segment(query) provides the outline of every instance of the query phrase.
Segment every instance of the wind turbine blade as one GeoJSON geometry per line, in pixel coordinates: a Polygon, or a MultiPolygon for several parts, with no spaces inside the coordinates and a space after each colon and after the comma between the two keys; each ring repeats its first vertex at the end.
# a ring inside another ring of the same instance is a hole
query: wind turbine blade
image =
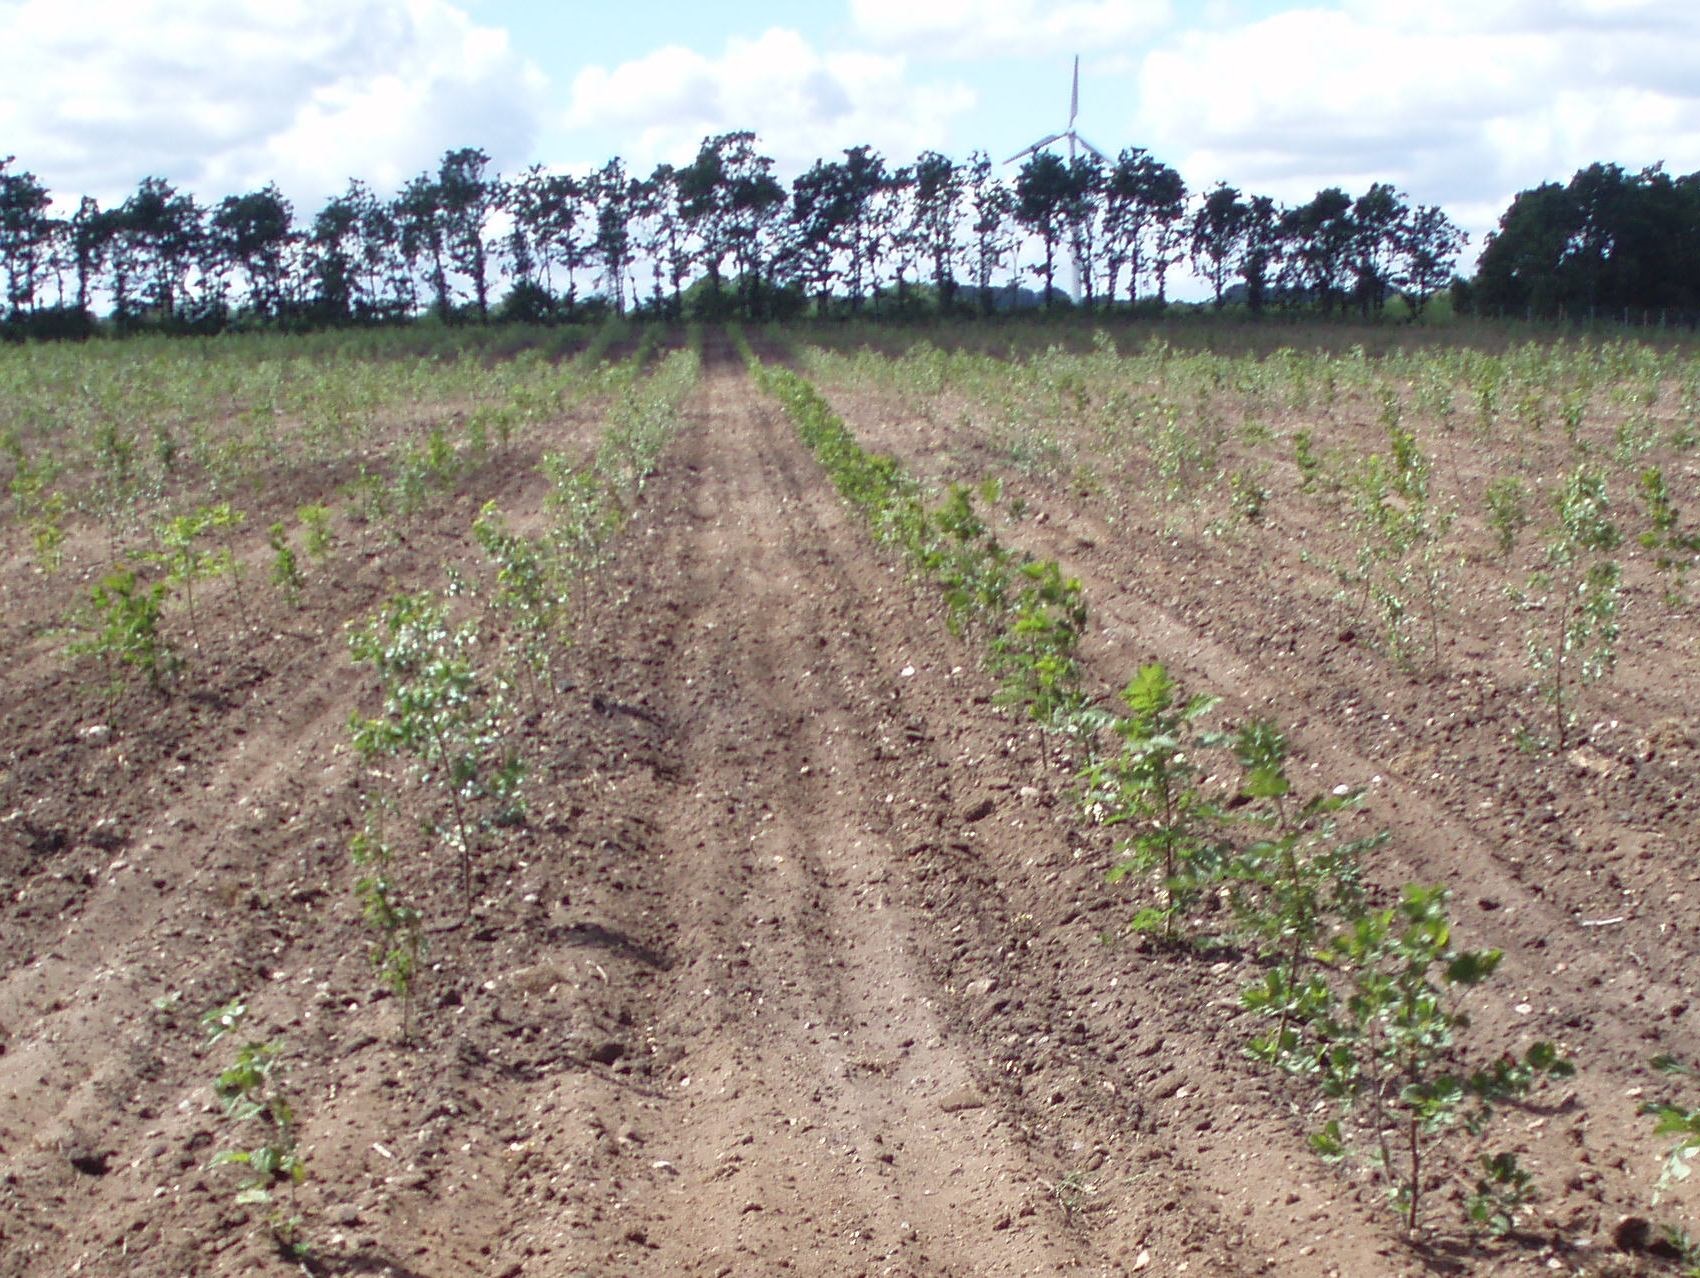
{"type": "Polygon", "coordinates": [[[1075,134],[1072,135],[1082,147],[1102,161],[1109,163],[1109,159],[1105,153],[1082,136],[1075,134]]]}
{"type": "Polygon", "coordinates": [[[1025,156],[1033,153],[1064,136],[1060,133],[1053,133],[1028,146],[1011,157],[1005,163],[1012,163],[1025,156]]]}
{"type": "Polygon", "coordinates": [[[1074,59],[1073,76],[1069,122],[1071,128],[1078,113],[1079,97],[1079,58],[1077,54],[1074,59]]]}

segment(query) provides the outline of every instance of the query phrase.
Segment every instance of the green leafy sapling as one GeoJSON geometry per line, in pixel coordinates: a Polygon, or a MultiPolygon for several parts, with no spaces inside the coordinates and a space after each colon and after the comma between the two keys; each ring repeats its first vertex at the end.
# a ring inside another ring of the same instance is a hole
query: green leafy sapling
{"type": "Polygon", "coordinates": [[[557,691],[551,659],[565,629],[570,596],[547,543],[510,531],[494,501],[486,503],[474,525],[474,535],[496,567],[496,601],[512,624],[521,672],[534,685],[541,682],[552,693],[557,691]]]}
{"type": "MultiPolygon", "coordinates": [[[[1700,1107],[1691,1108],[1667,1102],[1650,1102],[1643,1106],[1643,1112],[1656,1117],[1656,1134],[1677,1138],[1668,1150],[1658,1183],[1658,1193],[1662,1194],[1690,1177],[1696,1157],[1700,1155],[1700,1107]]],[[[1692,1067],[1669,1055],[1654,1057],[1652,1064],[1660,1073],[1675,1077],[1693,1078],[1700,1074],[1692,1067]]]]}
{"type": "Polygon", "coordinates": [[[962,635],[973,623],[990,621],[994,628],[1007,603],[1010,555],[996,541],[974,507],[971,489],[965,485],[950,484],[945,501],[931,515],[928,529],[934,535],[923,538],[917,548],[921,566],[933,573],[943,590],[947,609],[947,624],[952,633],[962,635]]]}
{"type": "MultiPolygon", "coordinates": [[[[1676,1138],[1668,1148],[1653,1195],[1654,1205],[1658,1204],[1667,1192],[1690,1178],[1696,1157],[1700,1155],[1700,1108],[1692,1108],[1680,1103],[1658,1101],[1644,1104],[1641,1111],[1654,1117],[1656,1135],[1676,1138]]],[[[1667,1225],[1662,1229],[1666,1239],[1680,1258],[1687,1278],[1700,1278],[1700,1241],[1681,1225],[1667,1225]]],[[[1651,1063],[1658,1072],[1671,1076],[1691,1079],[1700,1076],[1700,1071],[1670,1055],[1659,1055],[1651,1063]]]]}
{"type": "Polygon", "coordinates": [[[62,549],[67,536],[62,523],[67,507],[65,495],[50,485],[58,470],[51,461],[32,462],[10,435],[3,450],[14,458],[16,469],[10,484],[14,505],[21,522],[28,528],[38,569],[45,573],[55,573],[62,564],[62,549]]]}
{"type": "Polygon", "coordinates": [[[403,452],[396,467],[393,485],[393,507],[405,519],[424,507],[431,492],[445,490],[452,485],[461,468],[461,459],[441,424],[435,424],[423,443],[411,446],[403,452]]]}
{"type": "Polygon", "coordinates": [[[32,514],[28,524],[36,565],[45,573],[55,573],[63,563],[63,548],[68,536],[62,522],[67,506],[64,494],[54,491],[45,496],[32,514]]]}
{"type": "Polygon", "coordinates": [[[1309,492],[1314,488],[1323,474],[1323,463],[1314,450],[1314,437],[1309,430],[1300,430],[1293,435],[1295,462],[1299,470],[1301,491],[1309,492]]]}
{"type": "Polygon", "coordinates": [[[1132,831],[1116,845],[1119,860],[1108,874],[1112,883],[1134,876],[1157,876],[1160,903],[1138,910],[1130,925],[1137,931],[1160,931],[1165,938],[1173,939],[1177,922],[1185,917],[1205,889],[1217,880],[1226,858],[1220,807],[1199,788],[1198,751],[1220,743],[1220,735],[1203,730],[1199,722],[1213,709],[1218,699],[1204,694],[1187,697],[1159,662],[1144,665],[1121,693],[1129,712],[1110,721],[1110,729],[1119,740],[1119,748],[1088,763],[1081,773],[1089,802],[1105,825],[1125,825],[1132,831]]]}
{"type": "Polygon", "coordinates": [[[268,530],[268,544],[273,552],[271,580],[291,605],[298,605],[301,591],[305,583],[294,551],[289,541],[286,525],[281,521],[273,523],[268,530]]]}
{"type": "Polygon", "coordinates": [[[586,621],[591,593],[585,590],[565,590],[565,582],[584,580],[600,566],[608,552],[607,547],[620,525],[620,507],[605,480],[590,467],[575,468],[570,458],[560,454],[545,454],[540,465],[552,485],[544,503],[552,521],[548,536],[555,575],[565,593],[576,597],[578,621],[586,621]]]}
{"type": "Polygon", "coordinates": [[[335,535],[330,526],[330,509],[324,505],[308,504],[297,508],[296,516],[305,531],[305,541],[304,548],[308,556],[315,561],[323,561],[335,546],[335,535]]]}
{"type": "MultiPolygon", "coordinates": [[[[231,1121],[257,1125],[261,1138],[257,1145],[220,1150],[207,1167],[236,1166],[245,1171],[234,1198],[238,1205],[271,1207],[267,1217],[268,1228],[280,1248],[297,1257],[308,1251],[300,1236],[301,1217],[293,1209],[295,1189],[307,1179],[308,1169],[298,1150],[294,1107],[282,1087],[282,1047],[279,1043],[250,1040],[241,1045],[233,1062],[217,1076],[213,1087],[231,1121]],[[288,1212],[274,1206],[274,1193],[281,1185],[289,1188],[292,1206],[288,1212]]],[[[204,1013],[202,1021],[209,1048],[239,1028],[247,1010],[239,999],[204,1013]]]]}
{"type": "Polygon", "coordinates": [[[1271,494],[1263,484],[1259,474],[1249,469],[1242,469],[1229,476],[1229,498],[1231,506],[1246,522],[1255,523],[1260,521],[1271,494]]]}
{"type": "Polygon", "coordinates": [[[1638,543],[1653,554],[1655,568],[1664,582],[1664,600],[1669,607],[1680,607],[1684,601],[1684,577],[1700,548],[1700,533],[1685,533],[1681,531],[1679,516],[1659,467],[1650,467],[1640,472],[1639,493],[1649,526],[1637,538],[1638,543]]]}
{"type": "Polygon", "coordinates": [[[200,648],[194,596],[195,581],[235,572],[235,559],[228,542],[229,531],[242,523],[246,516],[224,502],[172,518],[156,530],[161,549],[149,557],[166,571],[168,580],[183,588],[195,647],[200,648]],[[221,544],[211,550],[201,543],[210,534],[217,534],[221,544]]]}
{"type": "Polygon", "coordinates": [[[383,713],[370,718],[355,713],[350,722],[356,750],[367,758],[390,755],[412,758],[420,787],[443,796],[450,808],[448,820],[433,822],[433,829],[457,855],[465,906],[470,912],[472,861],[481,833],[479,806],[494,806],[496,818],[506,818],[517,808],[524,762],[504,745],[502,731],[508,707],[503,688],[481,673],[473,660],[478,638],[474,625],[450,626],[446,606],[427,593],[395,596],[380,615],[349,635],[354,661],[374,666],[383,689],[383,713]]]}
{"type": "Polygon", "coordinates": [[[1502,559],[1509,559],[1515,548],[1518,537],[1530,521],[1527,487],[1515,476],[1501,476],[1489,482],[1485,492],[1488,524],[1494,532],[1502,559]]]}
{"type": "MultiPolygon", "coordinates": [[[[1229,867],[1230,895],[1240,928],[1277,961],[1280,979],[1288,990],[1302,989],[1308,980],[1314,952],[1340,921],[1360,914],[1364,906],[1362,863],[1364,855],[1387,840],[1385,832],[1356,840],[1339,836],[1336,815],[1358,805],[1362,794],[1343,787],[1301,802],[1294,796],[1287,770],[1288,741],[1271,722],[1256,720],[1242,726],[1234,735],[1232,749],[1244,772],[1240,794],[1245,804],[1236,815],[1262,831],[1235,854],[1229,867]]],[[[1271,1062],[1294,1047],[1289,1008],[1281,1007],[1275,1032],[1252,1043],[1253,1056],[1271,1062]]]]}
{"type": "Polygon", "coordinates": [[[1465,1204],[1466,1214],[1470,1221],[1494,1237],[1502,1237],[1514,1230],[1520,1212],[1535,1196],[1533,1176],[1510,1151],[1480,1155],[1477,1161],[1478,1171],[1465,1204]]]}
{"type": "Polygon", "coordinates": [[[1078,647],[1086,628],[1087,614],[1080,580],[1065,576],[1055,561],[1030,561],[1021,566],[1022,586],[991,645],[991,665],[1002,681],[1001,701],[1023,707],[1040,727],[1071,732],[1087,702],[1081,684],[1078,647]]]}
{"type": "Polygon", "coordinates": [[[1356,579],[1381,615],[1389,653],[1399,663],[1407,662],[1411,644],[1406,631],[1413,614],[1413,595],[1419,595],[1428,619],[1430,659],[1438,665],[1440,653],[1440,615],[1447,578],[1444,540],[1453,518],[1431,495],[1429,459],[1423,454],[1413,434],[1398,424],[1396,413],[1389,409],[1388,454],[1369,457],[1356,476],[1352,490],[1360,544],[1356,579]]]}
{"type": "Polygon", "coordinates": [[[1553,709],[1558,749],[1564,749],[1573,716],[1574,687],[1602,678],[1615,664],[1621,568],[1610,556],[1622,543],[1623,535],[1612,519],[1605,483],[1598,473],[1583,465],[1568,477],[1554,504],[1558,521],[1547,544],[1545,566],[1530,578],[1528,594],[1515,596],[1525,606],[1545,613],[1527,632],[1527,658],[1543,695],[1553,709]]]}
{"type": "Polygon", "coordinates": [[[86,634],[71,644],[71,653],[99,657],[108,672],[109,700],[123,688],[123,667],[142,671],[151,687],[159,690],[166,675],[176,668],[176,658],[160,632],[161,613],[169,590],[164,583],[143,583],[132,570],[123,569],[108,574],[91,588],[91,616],[86,634]]]}
{"type": "Polygon", "coordinates": [[[363,463],[353,478],[339,487],[339,494],[348,501],[348,512],[356,521],[371,524],[384,524],[394,510],[391,495],[381,473],[369,470],[363,463]]]}
{"type": "Polygon", "coordinates": [[[1283,1041],[1254,1043],[1252,1053],[1298,1075],[1312,1077],[1341,1110],[1310,1137],[1313,1150],[1330,1162],[1361,1156],[1376,1170],[1411,1236],[1421,1234],[1424,1198],[1434,1186],[1476,1167],[1475,1191],[1466,1201],[1468,1214],[1489,1229],[1508,1230],[1530,1187],[1511,1153],[1479,1148],[1500,1107],[1521,1100],[1543,1079],[1567,1077],[1574,1071],[1550,1043],[1536,1042],[1519,1058],[1506,1054],[1482,1061],[1469,1047],[1469,1016],[1459,1007],[1463,993],[1494,975],[1502,957],[1498,950],[1465,951],[1453,948],[1445,889],[1407,885],[1398,906],[1357,915],[1318,950],[1317,963],[1301,983],[1291,986],[1278,967],[1242,994],[1243,1005],[1292,1028],[1283,1041]]]}
{"type": "Polygon", "coordinates": [[[393,848],[383,839],[381,830],[369,823],[351,842],[352,862],[364,872],[356,882],[355,891],[361,902],[364,921],[378,932],[379,938],[370,951],[370,962],[385,986],[400,1001],[402,1010],[401,1040],[410,1042],[414,992],[426,947],[421,911],[408,903],[395,874],[393,848]]]}

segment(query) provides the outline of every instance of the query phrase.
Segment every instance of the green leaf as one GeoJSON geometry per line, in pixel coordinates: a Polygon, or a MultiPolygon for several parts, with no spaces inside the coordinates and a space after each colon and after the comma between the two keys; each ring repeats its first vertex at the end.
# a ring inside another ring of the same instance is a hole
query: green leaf
{"type": "Polygon", "coordinates": [[[1667,1104],[1648,1104],[1643,1111],[1656,1116],[1655,1135],[1677,1135],[1685,1138],[1685,1143],[1700,1145],[1700,1110],[1684,1110],[1678,1106],[1667,1104]]]}
{"type": "Polygon", "coordinates": [[[1164,930],[1169,917],[1169,912],[1155,907],[1147,907],[1137,912],[1130,922],[1130,929],[1136,932],[1147,933],[1164,930]]]}
{"type": "Polygon", "coordinates": [[[1174,694],[1174,685],[1163,664],[1155,662],[1142,666],[1123,691],[1122,696],[1124,701],[1136,716],[1154,717],[1170,705],[1174,694]]]}
{"type": "Polygon", "coordinates": [[[1338,1162],[1347,1157],[1348,1151],[1344,1143],[1339,1122],[1331,1119],[1321,1130],[1311,1134],[1308,1140],[1311,1149],[1327,1162],[1338,1162]]]}
{"type": "Polygon", "coordinates": [[[1426,1130],[1432,1131],[1452,1123],[1456,1108],[1464,1094],[1464,1087],[1456,1077],[1445,1075],[1435,1079],[1408,1085],[1401,1091],[1401,1098],[1410,1108],[1426,1130]]]}
{"type": "Polygon", "coordinates": [[[1530,1046],[1525,1053],[1525,1063],[1534,1071],[1544,1073],[1553,1078],[1564,1078],[1573,1076],[1576,1071],[1573,1063],[1559,1055],[1558,1050],[1551,1042],[1539,1041],[1530,1046]]]}
{"type": "Polygon", "coordinates": [[[1467,951],[1456,955],[1446,967],[1446,978],[1451,984],[1474,985],[1490,977],[1499,965],[1503,955],[1499,950],[1467,951]]]}
{"type": "Polygon", "coordinates": [[[248,1164],[259,1174],[268,1176],[278,1172],[283,1153],[273,1146],[264,1146],[251,1152],[248,1164]]]}

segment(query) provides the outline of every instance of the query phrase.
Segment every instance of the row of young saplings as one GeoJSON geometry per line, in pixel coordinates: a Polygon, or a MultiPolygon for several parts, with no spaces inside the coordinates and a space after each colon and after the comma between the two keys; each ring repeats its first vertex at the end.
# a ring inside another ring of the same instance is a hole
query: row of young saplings
{"type": "MultiPolygon", "coordinates": [[[[375,935],[368,952],[375,974],[400,1004],[402,1042],[411,1041],[416,990],[429,954],[424,901],[416,866],[434,852],[446,854],[456,865],[463,910],[472,914],[475,859],[524,817],[527,765],[516,724],[528,712],[544,713],[564,689],[558,665],[588,604],[588,583],[610,555],[678,422],[677,408],[698,373],[696,347],[670,355],[653,375],[626,388],[588,464],[561,454],[545,454],[541,467],[549,480],[546,526],[535,536],[513,530],[493,502],[484,506],[471,529],[492,570],[482,581],[450,569],[447,589],[396,594],[376,614],[348,631],[352,659],[375,674],[382,699],[377,715],[353,714],[349,724],[353,750],[369,766],[361,826],[350,846],[363,920],[375,935]]],[[[308,1175],[298,1144],[295,1107],[282,1079],[283,1044],[248,1038],[214,1084],[231,1120],[257,1127],[255,1142],[220,1152],[208,1166],[237,1165],[243,1170],[234,1201],[264,1209],[264,1225],[281,1252],[298,1259],[311,1252],[293,1191],[308,1175]],[[274,1198],[283,1187],[290,1191],[287,1208],[274,1198]]],[[[238,1031],[247,1009],[239,998],[202,1016],[209,1046],[238,1031]]]]}
{"type": "MultiPolygon", "coordinates": [[[[1095,705],[1084,689],[1078,647],[1088,617],[1078,580],[1003,545],[975,511],[973,492],[957,484],[934,506],[893,458],[867,452],[806,379],[760,363],[744,348],[761,386],[780,401],[843,498],[860,512],[877,540],[900,548],[914,570],[938,585],[952,631],[979,639],[1005,702],[1071,742],[1081,803],[1091,820],[1123,830],[1109,880],[1142,882],[1151,894],[1130,925],[1172,944],[1228,943],[1254,954],[1259,974],[1240,999],[1265,1025],[1246,1045],[1247,1056],[1305,1081],[1334,1103],[1308,1143],[1324,1160],[1361,1160],[1385,1188],[1410,1237],[1423,1234],[1427,1200],[1456,1184],[1469,1222],[1494,1236],[1509,1233],[1535,1192],[1531,1174],[1511,1151],[1490,1144],[1495,1116],[1575,1068],[1550,1041],[1533,1042],[1518,1055],[1487,1051],[1474,1038],[1460,995],[1494,977],[1502,952],[1454,945],[1445,887],[1409,884],[1389,903],[1364,880],[1365,857],[1389,836],[1345,837],[1336,819],[1362,799],[1346,786],[1312,796],[1299,793],[1288,770],[1288,741],[1275,724],[1259,719],[1231,727],[1209,725],[1218,698],[1184,691],[1161,663],[1147,664],[1122,691],[1120,711],[1095,705]],[[1209,901],[1228,905],[1208,936],[1200,929],[1200,906],[1209,901]],[[1206,775],[1237,777],[1232,787],[1206,785],[1206,775]]],[[[1659,1130],[1677,1137],[1666,1175],[1681,1175],[1700,1146],[1700,1111],[1657,1106],[1659,1130]]],[[[1679,1235],[1692,1264],[1700,1258],[1679,1235]]],[[[979,495],[995,502],[995,484],[979,495]]]]}
{"type": "MultiPolygon", "coordinates": [[[[1338,599],[1375,630],[1382,650],[1400,668],[1441,668],[1453,636],[1451,595],[1458,566],[1473,554],[1464,492],[1453,465],[1454,492],[1440,491],[1435,464],[1405,422],[1408,405],[1433,415],[1453,431],[1451,391],[1435,374],[1454,376],[1453,361],[1433,352],[1397,364],[1415,383],[1410,394],[1361,355],[1343,362],[1285,352],[1264,361],[1176,355],[1158,342],[1139,355],[1119,356],[1106,334],[1097,333],[1093,355],[1070,355],[1056,349],[1022,362],[921,350],[895,360],[864,352],[845,358],[810,349],[810,363],[828,375],[853,375],[919,399],[918,410],[931,415],[948,388],[989,416],[1009,437],[1008,448],[1026,458],[1063,451],[1058,438],[1035,432],[1034,422],[1095,439],[1098,454],[1157,488],[1166,502],[1184,499],[1196,523],[1207,495],[1224,495],[1235,517],[1259,524],[1268,514],[1267,459],[1226,474],[1221,454],[1230,430],[1220,402],[1229,384],[1244,398],[1241,440],[1251,447],[1273,442],[1273,430],[1256,419],[1264,399],[1250,385],[1284,378],[1320,362],[1332,406],[1336,370],[1380,402],[1386,452],[1322,448],[1318,428],[1297,429],[1291,442],[1299,489],[1323,500],[1353,551],[1323,565],[1339,584],[1338,599]]],[[[1625,352],[1607,351],[1597,367],[1583,360],[1561,399],[1562,453],[1555,473],[1533,484],[1513,472],[1495,476],[1480,497],[1479,521],[1492,533],[1508,600],[1524,617],[1525,659],[1534,692],[1551,707],[1551,734],[1518,733],[1524,748],[1567,747],[1577,715],[1578,688],[1608,675],[1616,662],[1624,577],[1621,555],[1630,541],[1645,551],[1667,607],[1685,607],[1684,577],[1700,548],[1700,534],[1684,527],[1664,468],[1645,464],[1654,448],[1691,452],[1699,439],[1690,420],[1664,426],[1651,415],[1665,365],[1655,363],[1630,415],[1605,439],[1599,427],[1584,431],[1584,411],[1598,398],[1596,382],[1625,352]],[[1526,575],[1514,572],[1513,555],[1526,532],[1539,538],[1526,575]]],[[[1532,394],[1512,439],[1521,470],[1525,445],[1542,432],[1550,397],[1546,382],[1530,382],[1532,394]]],[[[1486,412],[1477,438],[1492,436],[1494,413],[1486,412]]],[[[1688,404],[1698,383],[1690,370],[1682,396],[1688,404]]],[[[1293,406],[1310,403],[1301,376],[1293,406]]]]}
{"type": "MultiPolygon", "coordinates": [[[[121,548],[113,526],[113,564],[94,584],[76,622],[71,655],[96,657],[103,669],[108,702],[116,701],[136,676],[156,691],[164,691],[186,665],[188,653],[202,648],[196,601],[197,588],[228,579],[245,629],[252,630],[243,559],[236,544],[248,514],[229,500],[199,505],[155,523],[141,548],[121,548]],[[166,619],[181,600],[188,635],[174,634],[166,619]]],[[[464,473],[483,467],[492,453],[485,413],[472,414],[458,444],[440,422],[395,457],[387,475],[362,465],[356,477],[340,489],[350,515],[367,523],[391,528],[418,513],[451,488],[464,473]]],[[[311,503],[296,508],[294,526],[282,519],[268,526],[269,582],[290,606],[299,606],[307,581],[306,567],[327,562],[338,543],[330,505],[311,503]]],[[[33,540],[37,567],[46,574],[58,571],[65,532],[56,521],[31,515],[44,499],[61,515],[65,507],[57,491],[42,499],[38,470],[24,468],[13,478],[13,496],[33,540]]],[[[509,443],[510,429],[503,425],[499,431],[502,447],[509,443]]]]}
{"type": "MultiPolygon", "coordinates": [[[[147,548],[128,550],[96,581],[76,623],[70,655],[97,659],[103,672],[109,713],[134,676],[144,677],[150,689],[163,693],[187,664],[184,642],[165,623],[168,605],[180,597],[188,627],[187,646],[198,652],[201,642],[195,589],[228,578],[246,629],[252,629],[236,535],[246,522],[246,513],[226,501],[195,508],[156,524],[147,548]]],[[[214,1090],[232,1122],[259,1124],[258,1143],[220,1150],[207,1166],[238,1166],[243,1172],[233,1198],[241,1206],[265,1206],[267,1229],[281,1252],[298,1259],[309,1253],[292,1192],[307,1178],[307,1165],[297,1146],[295,1105],[283,1080],[285,1051],[281,1043],[248,1037],[214,1081],[214,1090]],[[275,1205],[274,1192],[282,1185],[291,1190],[289,1210],[275,1205]]],[[[298,538],[282,520],[270,525],[267,540],[272,553],[270,581],[289,605],[299,606],[306,582],[302,559],[318,564],[328,559],[336,545],[329,506],[309,503],[297,509],[298,538]]],[[[200,1019],[209,1050],[241,1029],[249,1009],[240,996],[206,1011],[200,1019]]],[[[447,486],[467,462],[437,427],[424,451],[430,459],[427,478],[435,487],[447,486]]],[[[56,571],[62,531],[31,524],[39,567],[56,571]]],[[[394,483],[402,493],[416,482],[404,458],[394,483]]],[[[161,1012],[174,1010],[177,996],[167,996],[154,1004],[161,1012]]],[[[405,926],[409,914],[403,906],[396,915],[405,926]]]]}
{"type": "MultiPolygon", "coordinates": [[[[628,329],[610,323],[564,371],[539,357],[521,357],[490,369],[471,357],[448,364],[288,355],[258,334],[211,348],[79,352],[74,359],[38,349],[0,361],[0,468],[11,465],[7,485],[15,518],[28,536],[36,569],[49,577],[61,569],[73,517],[92,514],[105,526],[114,573],[134,573],[107,586],[108,596],[142,592],[138,613],[164,602],[152,588],[192,589],[195,577],[231,573],[241,601],[240,561],[229,553],[232,533],[246,518],[233,504],[243,489],[259,490],[259,465],[358,464],[357,474],[341,488],[350,511],[376,524],[415,514],[464,469],[476,468],[520,434],[585,398],[619,394],[637,377],[660,340],[660,325],[645,326],[631,356],[613,364],[604,360],[610,342],[628,329]],[[382,416],[422,402],[469,402],[455,438],[450,423],[440,422],[390,455],[381,469],[367,465],[382,416]],[[174,488],[200,487],[219,499],[147,529],[144,513],[174,488]],[[154,548],[141,556],[128,554],[128,544],[150,531],[154,548]]],[[[303,506],[298,529],[275,523],[267,532],[282,575],[301,586],[297,549],[305,532],[310,557],[327,553],[327,507],[303,506]]],[[[165,649],[150,677],[168,673],[172,651],[165,649]]]]}

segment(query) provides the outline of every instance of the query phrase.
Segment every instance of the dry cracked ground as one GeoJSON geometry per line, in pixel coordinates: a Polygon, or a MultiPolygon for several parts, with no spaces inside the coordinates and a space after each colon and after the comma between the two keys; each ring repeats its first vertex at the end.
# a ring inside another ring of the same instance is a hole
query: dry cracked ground
{"type": "MultiPolygon", "coordinates": [[[[1540,1030],[1605,1061],[1515,1125],[1545,1193],[1523,1235],[1488,1245],[1448,1226],[1409,1246],[1373,1188],[1314,1159],[1300,1094],[1243,1059],[1242,960],[1145,948],[1123,934],[1130,900],[1104,883],[1112,836],[1082,820],[1056,751],[998,705],[973,648],[949,634],[935,600],[857,526],[775,405],[763,399],[725,341],[714,340],[674,440],[588,596],[562,693],[531,708],[519,739],[532,767],[528,817],[477,860],[475,908],[463,919],[452,867],[417,858],[431,942],[412,1042],[371,969],[347,849],[369,778],[348,748],[347,716],[375,696],[342,637],[394,589],[441,585],[444,563],[472,559],[470,520],[492,498],[523,528],[541,525],[544,484],[525,455],[492,462],[397,538],[346,521],[338,571],[310,581],[301,609],[214,594],[203,603],[201,648],[172,696],[130,691],[113,711],[64,647],[54,586],[14,559],[6,569],[0,749],[0,1275],[88,1274],[747,1275],[1662,1273],[1658,1257],[1621,1251],[1623,1216],[1646,1216],[1653,1141],[1627,1096],[1650,1039],[1681,1019],[1689,941],[1660,975],[1654,932],[1635,931],[1645,965],[1624,981],[1613,956],[1564,940],[1516,973],[1540,1030]],[[290,1203],[311,1256],[283,1257],[213,1154],[240,1139],[211,1089],[231,1044],[205,1045],[197,1015],[236,996],[248,1002],[248,1030],[280,1046],[309,1176],[290,1203]]],[[[1055,522],[1028,527],[1085,580],[1102,620],[1088,659],[1105,689],[1160,653],[1252,702],[1280,697],[1289,673],[1230,625],[1202,624],[1115,565],[1139,548],[1055,522]]],[[[1481,856],[1467,868],[1488,920],[1471,939],[1525,947],[1558,926],[1533,871],[1481,856]]],[[[1413,782],[1364,819],[1429,830],[1406,855],[1421,869],[1485,834],[1413,782]]],[[[1333,769],[1373,764],[1369,737],[1314,729],[1302,747],[1333,769]]],[[[259,498],[284,509],[330,489],[334,477],[290,472],[259,498]]],[[[534,448],[590,449],[597,421],[560,421],[534,448]]],[[[1483,1020],[1509,1039],[1531,1018],[1506,1011],[1483,1020]]],[[[1309,658],[1299,617],[1286,652],[1309,658]]]]}

